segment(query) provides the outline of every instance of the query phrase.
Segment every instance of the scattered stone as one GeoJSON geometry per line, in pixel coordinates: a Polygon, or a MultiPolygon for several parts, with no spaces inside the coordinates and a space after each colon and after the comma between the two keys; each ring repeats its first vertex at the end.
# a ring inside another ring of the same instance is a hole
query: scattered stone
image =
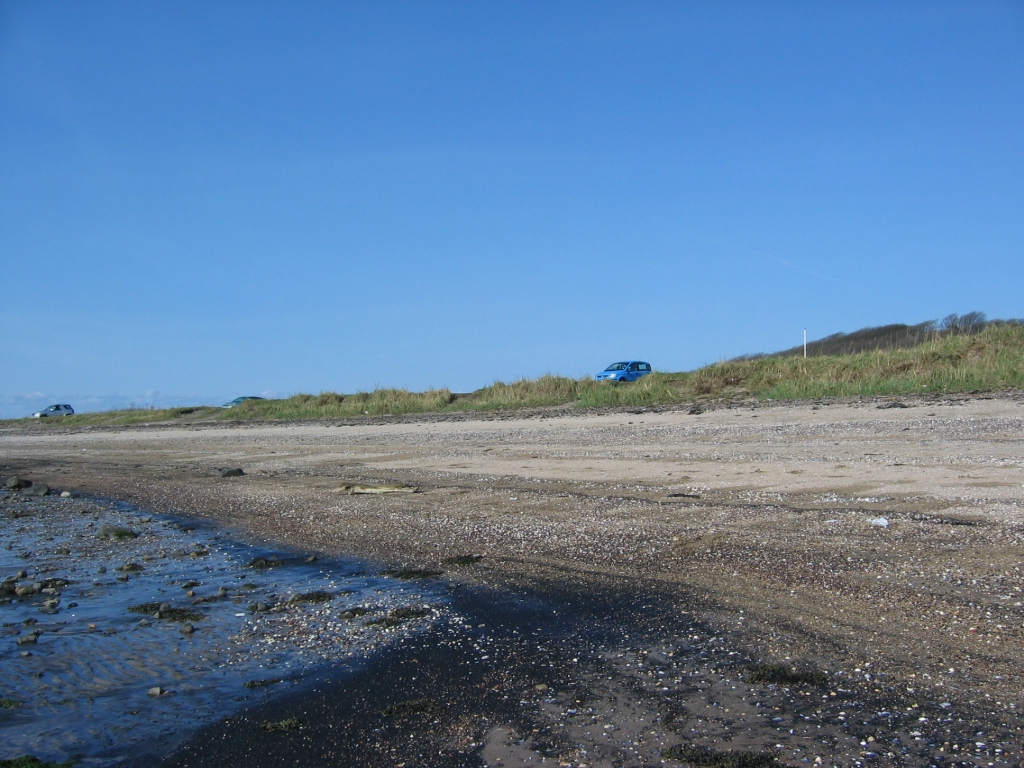
{"type": "Polygon", "coordinates": [[[42,634],[40,630],[34,630],[26,634],[18,637],[15,642],[19,645],[23,645],[36,644],[40,635],[42,634]]]}
{"type": "Polygon", "coordinates": [[[349,620],[360,617],[370,612],[368,608],[358,606],[346,610],[341,613],[339,617],[349,620]]]}
{"type": "Polygon", "coordinates": [[[322,603],[334,599],[333,593],[322,591],[316,591],[312,592],[292,595],[288,600],[289,603],[322,603]]]}
{"type": "Polygon", "coordinates": [[[97,538],[116,539],[114,540],[133,539],[138,538],[139,534],[131,529],[123,527],[111,525],[102,525],[96,533],[97,538]]]}
{"type": "Polygon", "coordinates": [[[191,623],[187,622],[180,627],[179,632],[184,635],[192,635],[195,631],[194,627],[191,623]]]}
{"type": "Polygon", "coordinates": [[[32,497],[42,497],[47,495],[51,492],[49,486],[43,483],[35,484],[22,490],[22,495],[32,497]]]}
{"type": "Polygon", "coordinates": [[[63,491],[59,494],[61,498],[72,498],[73,494],[69,491],[63,491]]]}
{"type": "Polygon", "coordinates": [[[23,479],[16,476],[5,478],[4,487],[10,490],[22,490],[31,487],[33,484],[31,480],[23,479]]]}
{"type": "Polygon", "coordinates": [[[281,559],[275,557],[271,558],[257,557],[247,564],[247,567],[262,569],[277,567],[285,564],[281,559]]]}
{"type": "Polygon", "coordinates": [[[165,689],[160,686],[155,686],[148,689],[147,694],[152,697],[160,697],[165,696],[170,694],[171,692],[165,689]]]}
{"type": "Polygon", "coordinates": [[[220,469],[219,476],[223,478],[230,477],[235,477],[244,476],[245,472],[240,468],[228,468],[224,469],[220,469]]]}

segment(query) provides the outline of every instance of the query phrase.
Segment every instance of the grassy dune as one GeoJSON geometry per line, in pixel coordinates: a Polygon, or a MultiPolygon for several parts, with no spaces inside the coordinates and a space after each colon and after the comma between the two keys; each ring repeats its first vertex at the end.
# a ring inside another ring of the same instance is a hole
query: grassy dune
{"type": "Polygon", "coordinates": [[[852,354],[810,357],[765,356],[716,363],[691,372],[653,374],[626,385],[549,375],[507,383],[498,382],[468,395],[457,395],[445,389],[416,392],[385,388],[348,395],[326,392],[316,395],[300,394],[281,400],[252,400],[230,409],[202,408],[179,408],[156,411],[128,411],[82,414],[51,422],[66,425],[114,425],[175,420],[288,420],[350,417],[427,412],[490,410],[561,405],[580,407],[625,406],[689,403],[721,399],[804,399],[832,396],[895,395],[1024,389],[1024,325],[993,325],[974,335],[946,335],[910,348],[869,351],[852,354]]]}

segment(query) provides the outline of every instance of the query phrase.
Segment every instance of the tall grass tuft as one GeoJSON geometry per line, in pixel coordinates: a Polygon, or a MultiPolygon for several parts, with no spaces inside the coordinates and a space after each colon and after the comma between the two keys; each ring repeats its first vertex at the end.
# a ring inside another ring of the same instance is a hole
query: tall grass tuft
{"type": "Polygon", "coordinates": [[[459,400],[453,406],[452,410],[493,410],[516,407],[539,407],[571,403],[578,399],[580,391],[590,384],[589,379],[575,379],[548,374],[536,379],[521,379],[510,383],[498,382],[475,392],[470,396],[459,400]]]}

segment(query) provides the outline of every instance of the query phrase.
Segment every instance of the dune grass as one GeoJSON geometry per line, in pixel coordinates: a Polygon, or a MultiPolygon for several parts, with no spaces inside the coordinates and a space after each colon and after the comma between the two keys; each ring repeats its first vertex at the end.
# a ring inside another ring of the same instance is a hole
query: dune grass
{"type": "Polygon", "coordinates": [[[439,411],[444,410],[453,402],[454,395],[446,389],[412,392],[401,389],[378,389],[371,391],[346,395],[330,392],[324,392],[318,395],[298,394],[286,399],[276,400],[251,400],[229,409],[224,409],[218,416],[223,419],[251,419],[294,420],[324,418],[344,418],[367,415],[371,416],[439,411]]]}
{"type": "Polygon", "coordinates": [[[213,416],[220,413],[220,408],[205,406],[158,409],[131,409],[101,412],[91,412],[55,418],[39,419],[4,420],[5,423],[23,422],[30,421],[45,427],[121,426],[178,420],[193,420],[213,416]]]}
{"type": "Polygon", "coordinates": [[[798,399],[832,396],[861,396],[964,392],[976,390],[991,391],[1024,387],[1024,326],[989,327],[976,335],[950,336],[925,343],[913,348],[864,352],[856,354],[805,358],[775,357],[725,362],[703,368],[688,375],[685,388],[697,396],[742,391],[761,398],[778,399],[798,399]]]}
{"type": "Polygon", "coordinates": [[[229,409],[207,407],[120,411],[82,414],[39,423],[72,426],[112,426],[180,420],[297,420],[343,418],[431,412],[487,411],[563,405],[583,408],[691,403],[725,399],[809,399],[834,396],[896,396],[914,394],[1024,389],[1024,325],[993,325],[974,335],[945,335],[913,347],[814,357],[766,356],[719,362],[687,373],[652,373],[629,385],[551,375],[505,383],[500,381],[470,394],[457,395],[444,388],[420,392],[381,388],[369,392],[302,394],[279,400],[251,400],[229,409]]]}

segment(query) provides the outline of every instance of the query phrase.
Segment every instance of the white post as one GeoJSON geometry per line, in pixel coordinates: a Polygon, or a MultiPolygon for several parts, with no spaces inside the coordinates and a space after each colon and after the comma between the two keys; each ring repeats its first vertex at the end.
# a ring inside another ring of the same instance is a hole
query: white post
{"type": "Polygon", "coordinates": [[[803,357],[807,359],[807,332],[806,327],[803,332],[803,357]]]}

